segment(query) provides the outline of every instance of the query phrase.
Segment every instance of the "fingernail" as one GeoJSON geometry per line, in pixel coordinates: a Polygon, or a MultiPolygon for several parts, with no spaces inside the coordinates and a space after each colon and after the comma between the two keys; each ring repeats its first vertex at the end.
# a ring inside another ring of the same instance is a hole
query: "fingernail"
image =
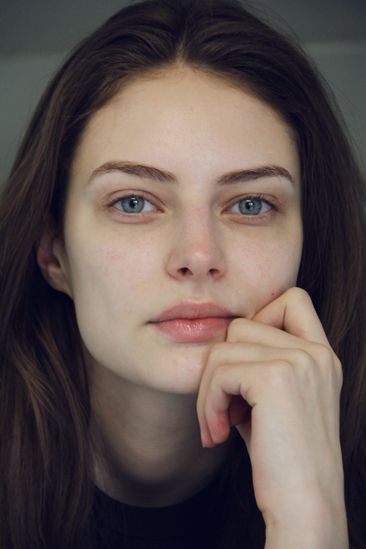
{"type": "Polygon", "coordinates": [[[201,431],[201,437],[202,447],[205,448],[211,448],[215,446],[215,444],[210,435],[207,431],[201,431]]]}
{"type": "Polygon", "coordinates": [[[210,437],[207,431],[207,428],[203,427],[202,429],[201,427],[200,433],[202,445],[202,447],[206,448],[210,446],[210,437]]]}

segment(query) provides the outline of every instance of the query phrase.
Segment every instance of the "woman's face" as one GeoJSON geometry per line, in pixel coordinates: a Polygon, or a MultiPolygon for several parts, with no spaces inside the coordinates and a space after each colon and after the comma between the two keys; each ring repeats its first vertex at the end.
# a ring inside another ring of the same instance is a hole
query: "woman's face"
{"type": "Polygon", "coordinates": [[[197,391],[207,351],[212,343],[225,340],[227,321],[205,326],[203,332],[182,333],[174,322],[172,333],[163,331],[154,322],[166,309],[183,302],[214,303],[226,308],[232,317],[252,318],[257,311],[296,283],[302,247],[299,164],[295,142],[289,128],[273,109],[251,94],[232,86],[222,79],[186,67],[168,69],[158,76],[133,81],[92,117],[78,148],[72,167],[65,217],[64,243],[56,243],[64,282],[58,287],[72,297],[82,338],[91,367],[108,369],[126,380],[145,386],[173,393],[189,393],[197,391]],[[157,171],[128,168],[126,163],[153,167],[157,171]],[[240,176],[222,179],[233,172],[243,172],[240,176]]]}

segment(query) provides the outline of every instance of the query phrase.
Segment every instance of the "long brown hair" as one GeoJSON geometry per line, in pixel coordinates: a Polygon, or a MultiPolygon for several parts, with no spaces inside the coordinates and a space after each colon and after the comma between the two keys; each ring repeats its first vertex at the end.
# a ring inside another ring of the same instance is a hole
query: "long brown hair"
{"type": "MultiPolygon", "coordinates": [[[[35,252],[46,223],[61,232],[69,169],[77,143],[90,117],[129,81],[178,62],[221,76],[238,86],[249,87],[283,116],[296,134],[301,166],[304,243],[298,284],[309,292],[333,348],[343,362],[344,376],[341,404],[341,439],[345,472],[345,491],[352,549],[364,547],[366,535],[360,509],[366,509],[366,305],[364,285],[366,278],[365,189],[331,96],[321,78],[300,48],[243,8],[238,0],[148,0],[123,8],[77,47],[57,73],[41,98],[17,155],[10,175],[2,191],[0,210],[0,545],[4,549],[54,548],[86,546],[92,496],[90,463],[91,447],[88,430],[90,411],[87,377],[72,300],[46,285],[37,266],[35,252]]],[[[224,537],[223,548],[240,547],[244,528],[240,520],[241,504],[235,500],[224,537]]],[[[233,486],[242,484],[233,465],[230,477],[233,486]]],[[[246,503],[252,513],[258,512],[252,496],[246,503]]],[[[258,533],[258,547],[263,546],[263,534],[258,533]]]]}

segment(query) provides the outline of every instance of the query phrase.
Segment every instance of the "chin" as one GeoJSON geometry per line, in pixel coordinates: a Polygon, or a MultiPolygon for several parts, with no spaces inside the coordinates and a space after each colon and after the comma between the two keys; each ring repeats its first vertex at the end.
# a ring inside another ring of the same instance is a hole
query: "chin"
{"type": "Polygon", "coordinates": [[[150,362],[147,370],[153,374],[145,381],[153,388],[168,393],[187,395],[197,394],[199,389],[201,380],[207,359],[208,349],[207,345],[200,344],[198,345],[186,345],[180,347],[177,351],[171,352],[165,351],[163,361],[161,353],[155,364],[150,362]]]}

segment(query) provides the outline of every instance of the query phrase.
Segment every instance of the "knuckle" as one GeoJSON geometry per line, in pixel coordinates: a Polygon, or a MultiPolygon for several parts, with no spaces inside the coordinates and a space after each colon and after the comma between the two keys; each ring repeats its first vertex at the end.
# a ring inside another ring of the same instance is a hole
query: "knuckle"
{"type": "Polygon", "coordinates": [[[318,355],[320,361],[324,364],[328,364],[330,365],[334,363],[335,354],[334,353],[331,348],[324,344],[318,344],[317,347],[317,357],[318,355]]]}
{"type": "Polygon", "coordinates": [[[208,363],[211,367],[219,365],[224,359],[224,358],[226,351],[227,343],[225,342],[218,342],[213,345],[210,351],[208,359],[208,363]]]}
{"type": "Polygon", "coordinates": [[[309,302],[310,301],[311,302],[312,301],[310,296],[307,291],[302,288],[298,287],[293,287],[288,290],[288,295],[293,299],[309,302]]]}
{"type": "Polygon", "coordinates": [[[215,387],[221,386],[223,381],[227,375],[228,365],[224,364],[222,364],[216,368],[212,376],[212,385],[215,387]]]}
{"type": "Polygon", "coordinates": [[[312,366],[314,362],[312,355],[306,350],[304,349],[296,349],[293,351],[294,357],[294,362],[304,367],[304,368],[308,368],[312,366]]]}
{"type": "Polygon", "coordinates": [[[339,390],[340,391],[343,385],[343,369],[342,364],[340,360],[337,355],[334,354],[333,358],[335,375],[336,375],[337,385],[337,386],[339,390]]]}
{"type": "Polygon", "coordinates": [[[324,344],[317,344],[317,348],[316,352],[317,354],[317,358],[320,364],[332,373],[336,373],[339,376],[342,372],[342,367],[341,363],[339,359],[332,349],[332,348],[324,344]]]}
{"type": "Polygon", "coordinates": [[[268,380],[271,384],[271,385],[276,387],[281,386],[288,386],[288,384],[293,382],[294,376],[294,370],[291,363],[284,360],[276,360],[273,365],[269,373],[268,380]]]}
{"type": "Polygon", "coordinates": [[[317,373],[319,370],[323,379],[330,386],[334,385],[340,390],[343,383],[343,370],[341,362],[332,349],[332,348],[324,344],[318,343],[316,345],[314,358],[313,362],[317,373]]]}
{"type": "Polygon", "coordinates": [[[235,339],[240,336],[241,333],[247,322],[247,319],[241,318],[234,318],[230,323],[228,327],[227,334],[227,339],[235,339]]]}

